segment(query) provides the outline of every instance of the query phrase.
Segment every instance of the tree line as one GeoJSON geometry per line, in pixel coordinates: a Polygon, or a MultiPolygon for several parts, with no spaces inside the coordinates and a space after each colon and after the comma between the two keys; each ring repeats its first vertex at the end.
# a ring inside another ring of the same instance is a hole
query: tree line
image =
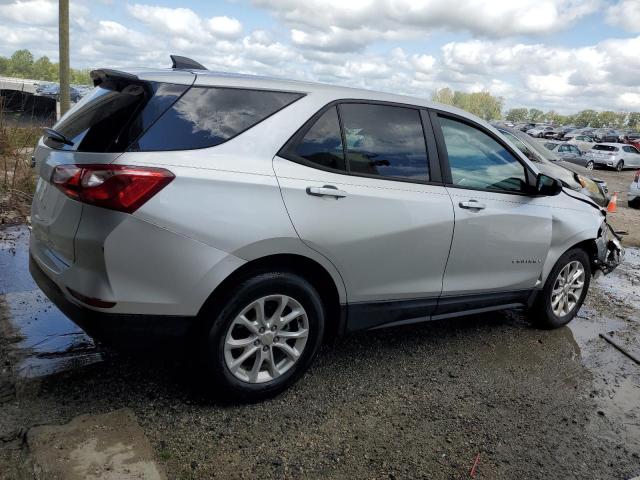
{"type": "MultiPolygon", "coordinates": [[[[32,53],[26,49],[16,50],[9,58],[0,56],[0,76],[4,76],[22,78],[55,82],[59,81],[59,68],[58,63],[51,62],[49,58],[45,56],[35,59],[32,53]]],[[[83,69],[71,69],[70,74],[71,83],[75,84],[88,85],[92,83],[89,74],[89,70],[83,69]]]]}
{"type": "Polygon", "coordinates": [[[534,108],[529,109],[522,107],[509,109],[503,114],[502,110],[504,102],[502,98],[491,95],[488,91],[475,92],[471,93],[453,91],[449,88],[443,88],[436,91],[432,96],[433,101],[458,107],[488,121],[503,120],[514,122],[548,122],[555,125],[574,125],[579,128],[588,127],[596,128],[607,127],[619,129],[626,128],[640,131],[640,112],[628,112],[598,111],[589,109],[570,115],[563,115],[551,110],[547,112],[534,108]]]}

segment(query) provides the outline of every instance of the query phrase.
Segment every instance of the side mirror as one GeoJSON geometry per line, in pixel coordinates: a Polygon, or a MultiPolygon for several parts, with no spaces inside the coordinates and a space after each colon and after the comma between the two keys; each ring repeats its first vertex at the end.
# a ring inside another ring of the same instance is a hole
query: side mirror
{"type": "Polygon", "coordinates": [[[562,191],[563,186],[560,180],[554,178],[541,173],[537,176],[536,188],[537,194],[543,196],[554,196],[560,194],[562,191]]]}

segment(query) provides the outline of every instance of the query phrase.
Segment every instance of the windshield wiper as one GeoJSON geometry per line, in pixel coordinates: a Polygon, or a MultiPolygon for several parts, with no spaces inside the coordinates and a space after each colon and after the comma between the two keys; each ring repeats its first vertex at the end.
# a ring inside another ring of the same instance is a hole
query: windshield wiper
{"type": "Polygon", "coordinates": [[[74,142],[70,140],[65,136],[61,133],[51,128],[44,128],[45,136],[50,139],[69,146],[73,146],[74,142]]]}

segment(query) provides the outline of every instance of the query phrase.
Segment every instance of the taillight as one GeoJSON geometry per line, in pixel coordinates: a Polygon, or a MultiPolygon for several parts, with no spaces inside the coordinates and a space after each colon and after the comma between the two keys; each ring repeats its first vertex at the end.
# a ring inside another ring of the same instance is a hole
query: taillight
{"type": "Polygon", "coordinates": [[[86,165],[59,165],[54,168],[51,178],[51,183],[72,199],[85,203],[109,209],[130,213],[134,212],[175,178],[172,172],[162,168],[118,165],[90,164],[86,165]]]}

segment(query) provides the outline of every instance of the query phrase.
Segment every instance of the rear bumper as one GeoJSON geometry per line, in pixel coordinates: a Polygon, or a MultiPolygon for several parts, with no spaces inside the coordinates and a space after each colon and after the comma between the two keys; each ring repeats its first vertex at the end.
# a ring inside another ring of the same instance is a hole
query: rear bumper
{"type": "Polygon", "coordinates": [[[168,348],[180,350],[184,348],[189,335],[196,323],[196,317],[105,313],[81,307],[68,300],[58,285],[48,277],[31,255],[29,261],[29,270],[36,284],[55,305],[76,324],[82,328],[90,336],[96,340],[114,348],[131,352],[136,352],[168,348]]]}

